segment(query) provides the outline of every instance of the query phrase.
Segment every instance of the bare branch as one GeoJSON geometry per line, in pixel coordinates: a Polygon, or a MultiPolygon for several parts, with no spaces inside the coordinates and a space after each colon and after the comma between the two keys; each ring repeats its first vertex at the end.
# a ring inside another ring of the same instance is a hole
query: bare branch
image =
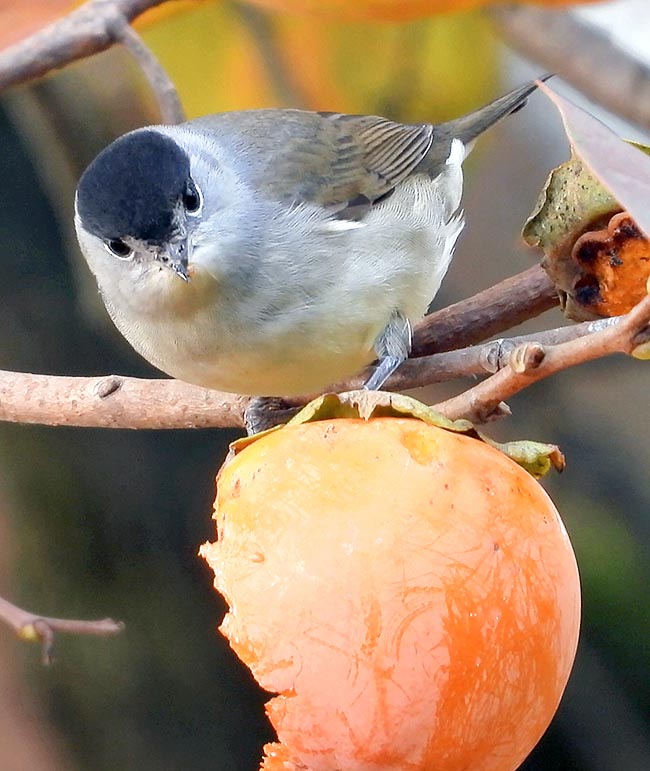
{"type": "Polygon", "coordinates": [[[510,45],[542,65],[549,71],[554,72],[576,88],[614,113],[645,128],[650,124],[650,67],[611,41],[608,35],[595,26],[583,22],[566,10],[552,9],[516,4],[491,8],[490,14],[510,45]]]}
{"type": "Polygon", "coordinates": [[[553,345],[589,335],[619,323],[625,317],[619,316],[578,324],[574,324],[527,335],[498,339],[479,345],[406,360],[388,382],[389,390],[401,391],[465,377],[490,375],[509,365],[511,357],[516,349],[525,344],[553,345]]]}
{"type": "Polygon", "coordinates": [[[617,324],[608,326],[591,335],[547,347],[536,344],[525,344],[515,351],[511,357],[509,366],[465,392],[434,407],[451,419],[464,418],[479,423],[489,420],[495,412],[501,412],[502,402],[530,385],[569,367],[614,353],[631,354],[642,341],[641,336],[650,321],[650,297],[646,297],[629,313],[621,318],[617,324]]]}
{"type": "Polygon", "coordinates": [[[157,60],[134,31],[129,27],[129,23],[145,11],[162,3],[167,0],[91,0],[65,17],[49,25],[30,37],[17,43],[0,53],[0,90],[44,75],[53,70],[107,49],[117,42],[122,42],[136,58],[149,82],[158,101],[164,121],[175,123],[183,121],[183,113],[175,88],[157,60]]]}
{"type": "MultiPolygon", "coordinates": [[[[112,375],[101,377],[64,377],[0,371],[0,420],[49,425],[70,425],[137,429],[142,428],[167,429],[221,427],[244,427],[244,414],[250,401],[248,397],[228,394],[201,388],[173,380],[128,378],[112,375]]],[[[428,316],[415,331],[415,345],[425,352],[421,336],[431,339],[433,348],[454,345],[453,329],[460,340],[477,340],[487,330],[503,330],[516,317],[517,321],[538,314],[540,306],[548,306],[548,289],[540,268],[527,271],[465,301],[428,316]],[[498,310],[503,313],[503,320],[499,321],[498,310]]],[[[398,373],[388,384],[389,390],[402,390],[435,381],[437,373],[441,379],[447,379],[438,363],[429,361],[418,364],[414,360],[406,363],[404,374],[398,373]]],[[[334,386],[332,390],[348,390],[360,387],[361,377],[334,386]]],[[[287,406],[300,406],[309,399],[307,394],[304,398],[287,400],[287,406]]],[[[459,374],[475,374],[466,369],[459,374]]]]}
{"type": "Polygon", "coordinates": [[[125,18],[121,17],[119,22],[115,26],[115,36],[135,58],[148,81],[151,88],[157,99],[163,123],[176,124],[183,122],[186,118],[185,113],[176,89],[168,74],[149,48],[145,45],[140,36],[134,31],[125,18]]]}
{"type": "Polygon", "coordinates": [[[276,95],[280,101],[293,107],[305,106],[305,95],[300,90],[290,70],[282,56],[282,48],[276,34],[273,15],[246,3],[235,2],[231,6],[245,25],[253,40],[266,70],[276,95]]]}
{"type": "Polygon", "coordinates": [[[121,17],[131,21],[149,8],[162,4],[165,0],[91,0],[67,16],[47,26],[35,34],[5,49],[0,55],[0,90],[42,76],[53,70],[106,49],[115,43],[115,23],[121,17]]]}
{"type": "MultiPolygon", "coordinates": [[[[123,428],[176,429],[182,428],[243,427],[250,398],[197,387],[176,380],[127,378],[114,375],[99,377],[64,377],[0,371],[0,420],[27,423],[123,428]]],[[[630,351],[629,330],[639,331],[638,308],[626,316],[592,322],[412,359],[406,362],[387,384],[388,390],[403,390],[459,377],[498,373],[469,391],[438,406],[445,414],[469,417],[479,422],[498,412],[502,401],[533,382],[574,364],[621,350],[630,351]]],[[[420,331],[436,345],[439,338],[447,345],[453,345],[452,329],[456,329],[459,340],[475,339],[489,329],[499,329],[514,318],[521,322],[527,315],[534,315],[549,304],[551,296],[537,270],[527,271],[452,307],[454,314],[447,308],[427,318],[415,331],[422,350],[420,331]],[[495,313],[495,308],[505,308],[502,318],[495,313]],[[517,296],[528,298],[528,304],[517,300],[517,296]],[[467,326],[476,326],[468,333],[467,326]]],[[[285,418],[317,393],[283,401],[282,414],[285,418]]],[[[331,387],[335,392],[360,388],[362,375],[331,387]]]]}
{"type": "Polygon", "coordinates": [[[101,377],[78,377],[52,376],[0,371],[0,420],[49,425],[72,425],[85,427],[177,429],[182,428],[243,427],[243,412],[248,401],[245,397],[204,389],[173,380],[153,380],[121,377],[112,375],[101,377]]]}
{"type": "Polygon", "coordinates": [[[413,344],[413,356],[417,357],[434,352],[446,351],[475,344],[499,334],[558,305],[559,301],[556,288],[541,266],[537,265],[467,299],[429,315],[419,324],[415,332],[413,344]]]}
{"type": "Polygon", "coordinates": [[[56,633],[64,633],[81,635],[108,636],[116,635],[124,629],[124,623],[108,618],[92,621],[53,618],[38,615],[19,608],[0,596],[0,620],[14,629],[20,638],[29,641],[39,641],[42,646],[42,659],[45,666],[52,662],[54,639],[56,633]]]}
{"type": "MultiPolygon", "coordinates": [[[[519,367],[531,357],[538,356],[544,345],[553,345],[592,334],[620,323],[624,315],[571,325],[523,336],[496,340],[480,345],[409,359],[391,376],[385,387],[387,391],[403,391],[465,377],[492,375],[505,367],[512,366],[519,367]]],[[[320,394],[294,399],[263,399],[252,405],[253,415],[245,414],[246,429],[262,430],[291,419],[308,400],[320,394]]],[[[336,384],[328,390],[336,393],[361,389],[369,373],[366,372],[347,381],[336,384]]],[[[510,415],[509,409],[504,403],[494,408],[490,419],[510,415]]]]}

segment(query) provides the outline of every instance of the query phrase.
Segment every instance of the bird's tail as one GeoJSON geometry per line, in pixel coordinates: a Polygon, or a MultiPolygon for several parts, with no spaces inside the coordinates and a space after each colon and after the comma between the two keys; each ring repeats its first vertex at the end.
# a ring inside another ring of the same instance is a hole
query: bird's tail
{"type": "MultiPolygon", "coordinates": [[[[537,87],[536,82],[532,81],[515,89],[485,106],[469,114],[442,124],[437,127],[438,131],[461,140],[463,144],[468,145],[488,128],[506,116],[520,109],[525,105],[527,98],[537,87]]],[[[544,81],[551,77],[550,73],[539,78],[539,80],[544,81]]]]}

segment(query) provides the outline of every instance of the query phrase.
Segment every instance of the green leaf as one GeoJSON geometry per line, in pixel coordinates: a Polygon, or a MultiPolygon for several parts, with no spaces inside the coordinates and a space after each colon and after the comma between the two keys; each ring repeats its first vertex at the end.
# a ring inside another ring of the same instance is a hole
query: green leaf
{"type": "Polygon", "coordinates": [[[552,468],[559,472],[563,471],[566,465],[564,456],[557,445],[542,443],[529,440],[524,440],[499,443],[493,441],[481,433],[481,439],[505,454],[525,469],[536,478],[544,477],[552,468]]]}
{"type": "MultiPolygon", "coordinates": [[[[381,391],[358,390],[336,394],[325,394],[313,400],[288,422],[286,426],[296,426],[311,422],[336,419],[357,419],[370,420],[382,417],[405,417],[420,420],[430,425],[457,433],[462,433],[497,449],[505,454],[536,478],[543,477],[552,467],[561,472],[564,467],[564,457],[557,446],[525,440],[499,444],[487,438],[482,432],[478,432],[471,422],[463,419],[452,421],[432,408],[409,396],[381,391]]],[[[230,457],[269,433],[286,428],[281,425],[256,435],[242,438],[232,443],[230,457]]]]}
{"type": "Polygon", "coordinates": [[[523,230],[523,236],[528,245],[540,247],[547,255],[556,251],[570,251],[577,238],[597,223],[608,219],[622,208],[615,199],[589,170],[578,156],[573,154],[570,160],[559,166],[551,172],[533,211],[523,230]]]}
{"type": "Polygon", "coordinates": [[[650,148],[639,143],[624,140],[597,119],[565,98],[561,97],[543,82],[539,87],[556,106],[562,117],[571,147],[571,159],[551,172],[523,231],[524,238],[529,245],[538,246],[547,254],[569,252],[575,242],[584,232],[601,227],[617,212],[626,210],[641,229],[650,230],[650,157],[650,148]]]}

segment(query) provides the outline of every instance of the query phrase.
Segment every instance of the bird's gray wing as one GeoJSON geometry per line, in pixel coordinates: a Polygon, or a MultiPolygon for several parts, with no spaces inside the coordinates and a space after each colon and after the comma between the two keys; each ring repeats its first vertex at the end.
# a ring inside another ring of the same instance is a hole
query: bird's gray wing
{"type": "Polygon", "coordinates": [[[492,124],[521,107],[537,86],[535,82],[529,82],[470,114],[443,124],[401,124],[380,117],[294,110],[257,110],[217,114],[191,121],[189,125],[207,134],[224,152],[226,161],[237,166],[237,170],[260,194],[276,200],[317,203],[339,217],[355,219],[363,216],[371,205],[386,196],[414,171],[435,177],[442,171],[450,153],[453,137],[467,145],[492,124]]]}
{"type": "Polygon", "coordinates": [[[334,216],[354,219],[362,216],[374,202],[386,196],[416,169],[426,156],[432,142],[434,127],[428,124],[404,125],[380,117],[288,110],[258,110],[212,116],[191,122],[195,127],[209,129],[232,158],[246,158],[240,170],[262,195],[278,200],[316,203],[331,211],[334,216]]]}
{"type": "Polygon", "coordinates": [[[323,132],[331,149],[331,173],[321,176],[320,183],[312,192],[313,200],[336,211],[338,217],[353,219],[363,215],[369,206],[388,195],[417,168],[429,151],[433,136],[433,126],[427,124],[411,125],[400,124],[381,117],[323,113],[318,113],[324,121],[323,132]]]}

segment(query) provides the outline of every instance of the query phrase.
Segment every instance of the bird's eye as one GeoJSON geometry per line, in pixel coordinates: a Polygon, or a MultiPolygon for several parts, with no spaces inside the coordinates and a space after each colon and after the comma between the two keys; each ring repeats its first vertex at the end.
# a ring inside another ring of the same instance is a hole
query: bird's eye
{"type": "Polygon", "coordinates": [[[111,253],[120,258],[126,258],[130,256],[133,250],[121,239],[111,239],[106,242],[107,248],[111,253]]]}
{"type": "Polygon", "coordinates": [[[191,214],[197,214],[200,210],[202,206],[202,196],[200,191],[192,179],[188,179],[183,196],[183,203],[187,212],[191,214]]]}

